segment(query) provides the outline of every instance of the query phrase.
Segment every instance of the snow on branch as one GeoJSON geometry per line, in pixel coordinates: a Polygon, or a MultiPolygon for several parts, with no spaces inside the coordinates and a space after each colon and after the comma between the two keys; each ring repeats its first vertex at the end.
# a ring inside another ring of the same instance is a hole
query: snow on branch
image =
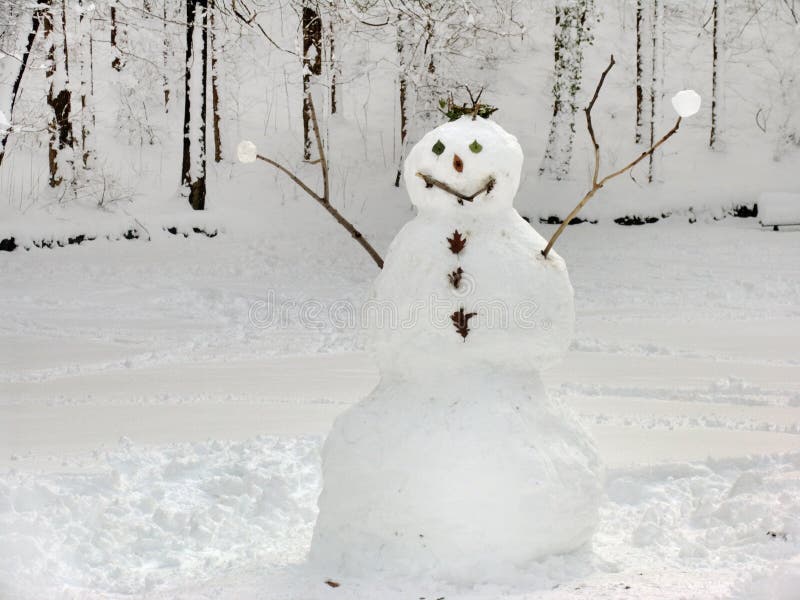
{"type": "Polygon", "coordinates": [[[546,258],[557,240],[565,229],[597,191],[603,187],[607,181],[628,171],[644,159],[651,155],[674,134],[678,131],[682,118],[691,116],[696,113],[700,105],[700,96],[692,90],[684,90],[675,95],[672,100],[673,106],[679,115],[673,127],[647,150],[625,166],[601,178],[599,174],[600,166],[600,148],[593,128],[591,112],[598,97],[607,75],[616,63],[612,54],[609,64],[603,72],[588,106],[584,110],[588,130],[594,150],[594,167],[591,188],[565,219],[561,223],[542,251],[542,255],[546,258]]]}
{"type": "Polygon", "coordinates": [[[328,163],[325,154],[313,100],[309,93],[308,100],[312,124],[317,146],[319,157],[313,164],[320,164],[323,180],[323,191],[322,196],[316,192],[289,169],[272,159],[258,154],[256,146],[252,142],[244,140],[238,144],[237,153],[239,160],[244,163],[253,162],[257,159],[273,166],[284,173],[304,191],[324,208],[362,247],[369,255],[379,268],[383,269],[383,259],[365,238],[362,233],[333,206],[330,201],[330,192],[328,163]]]}

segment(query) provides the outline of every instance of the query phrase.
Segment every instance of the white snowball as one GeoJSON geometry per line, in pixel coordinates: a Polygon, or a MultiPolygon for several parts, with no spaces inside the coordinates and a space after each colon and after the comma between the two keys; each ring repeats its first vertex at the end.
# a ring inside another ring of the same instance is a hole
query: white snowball
{"type": "Polygon", "coordinates": [[[322,452],[324,483],[311,549],[311,563],[329,576],[402,575],[448,580],[458,584],[513,581],[539,558],[576,550],[590,539],[597,524],[602,488],[602,470],[594,445],[572,413],[559,402],[548,398],[538,374],[475,368],[471,370],[447,372],[418,380],[412,372],[399,377],[385,375],[370,396],[338,417],[322,452]]]}
{"type": "Polygon", "coordinates": [[[257,147],[252,141],[244,140],[237,145],[237,155],[240,162],[245,163],[251,163],[255,161],[257,157],[257,147]]]}
{"type": "Polygon", "coordinates": [[[481,118],[474,119],[466,116],[454,121],[446,123],[427,133],[411,150],[405,162],[404,178],[411,201],[420,211],[427,213],[439,213],[485,215],[510,208],[519,185],[523,158],[523,152],[516,138],[493,121],[481,118]],[[416,173],[424,173],[450,185],[464,194],[470,194],[483,186],[490,176],[496,181],[495,189],[487,196],[475,201],[458,205],[452,196],[442,190],[426,188],[426,184],[416,173]],[[456,155],[460,158],[463,167],[461,173],[454,169],[454,159],[456,155]],[[433,151],[434,145],[440,142],[439,153],[433,151]],[[476,141],[476,146],[469,147],[476,141]]]}
{"type": "Polygon", "coordinates": [[[697,113],[701,105],[701,96],[693,90],[682,90],[675,94],[671,100],[673,106],[678,115],[684,118],[689,117],[697,113]]]}

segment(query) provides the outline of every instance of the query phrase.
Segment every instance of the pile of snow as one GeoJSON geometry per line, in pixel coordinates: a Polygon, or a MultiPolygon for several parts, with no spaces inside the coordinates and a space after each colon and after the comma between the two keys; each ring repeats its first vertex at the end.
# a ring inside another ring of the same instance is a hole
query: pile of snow
{"type": "Polygon", "coordinates": [[[304,558],[314,516],[314,500],[318,491],[318,440],[311,438],[286,439],[263,437],[241,442],[181,443],[148,450],[122,439],[118,448],[83,460],[101,468],[88,473],[82,464],[71,465],[65,472],[49,475],[9,472],[0,481],[0,597],[17,597],[3,592],[15,590],[32,598],[54,597],[48,591],[66,584],[108,592],[139,593],[168,582],[178,574],[195,574],[247,559],[275,565],[304,558]]]}
{"type": "Polygon", "coordinates": [[[776,192],[765,192],[759,195],[758,202],[758,215],[759,221],[763,226],[786,225],[800,225],[800,194],[796,193],[776,192]]]}

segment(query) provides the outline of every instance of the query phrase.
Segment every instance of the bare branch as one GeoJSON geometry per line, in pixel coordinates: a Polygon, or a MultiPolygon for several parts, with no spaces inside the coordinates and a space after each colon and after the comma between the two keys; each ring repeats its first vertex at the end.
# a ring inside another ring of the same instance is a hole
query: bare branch
{"type": "Polygon", "coordinates": [[[323,198],[317,194],[293,173],[284,166],[269,158],[261,155],[257,155],[257,158],[275,167],[286,174],[288,176],[302,189],[318,202],[324,202],[323,198]]]}
{"type": "Polygon", "coordinates": [[[256,19],[259,13],[254,12],[249,18],[240,12],[233,6],[232,7],[231,11],[235,17],[237,19],[243,24],[249,27],[256,27],[265,38],[272,46],[281,51],[294,56],[299,56],[296,52],[283,47],[276,42],[267,32],[260,23],[258,23],[256,19]]]}
{"type": "Polygon", "coordinates": [[[593,96],[588,106],[585,110],[587,113],[591,111],[599,95],[599,93],[604,83],[606,77],[608,73],[615,64],[615,60],[613,54],[610,56],[610,60],[609,64],[603,72],[596,88],[593,96]]]}
{"type": "Polygon", "coordinates": [[[383,259],[368,241],[364,238],[363,234],[330,203],[330,191],[328,166],[312,96],[308,95],[308,99],[312,121],[319,157],[314,163],[320,163],[323,179],[323,196],[319,195],[291,171],[279,163],[267,157],[257,154],[257,158],[275,167],[284,173],[311,197],[319,203],[341,226],[345,228],[370,256],[379,268],[383,269],[383,259]]]}
{"type": "Polygon", "coordinates": [[[312,96],[309,92],[308,98],[310,113],[318,151],[318,160],[321,166],[323,181],[323,197],[327,203],[330,199],[329,184],[329,178],[328,165],[324,150],[324,146],[322,142],[320,130],[312,96]]]}
{"type": "Polygon", "coordinates": [[[593,96],[589,104],[584,110],[587,123],[587,127],[594,149],[594,168],[591,188],[565,219],[561,223],[542,251],[542,255],[546,258],[557,240],[569,224],[585,205],[606,182],[630,170],[645,158],[651,155],[674,134],[678,131],[681,121],[679,116],[673,127],[660,139],[647,150],[625,166],[599,179],[600,156],[599,147],[592,124],[591,111],[598,97],[606,76],[615,63],[613,55],[608,66],[602,74],[593,96]]]}
{"type": "Polygon", "coordinates": [[[436,179],[429,175],[419,172],[415,174],[424,180],[427,187],[436,187],[455,196],[457,199],[459,204],[463,204],[464,201],[472,202],[479,195],[484,192],[489,192],[494,187],[495,181],[491,176],[482,187],[471,195],[466,195],[454,189],[447,184],[436,179]]]}

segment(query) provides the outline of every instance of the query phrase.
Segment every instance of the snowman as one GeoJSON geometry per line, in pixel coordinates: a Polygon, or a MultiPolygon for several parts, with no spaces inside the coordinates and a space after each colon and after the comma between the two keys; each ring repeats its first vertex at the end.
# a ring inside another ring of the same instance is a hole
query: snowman
{"type": "Polygon", "coordinates": [[[371,324],[368,343],[381,371],[376,389],[336,420],[323,448],[323,483],[310,558],[330,575],[377,575],[427,576],[465,584],[512,579],[542,557],[574,551],[588,544],[598,521],[602,469],[594,445],[573,415],[544,391],[539,372],[561,359],[572,339],[574,324],[573,291],[563,259],[554,252],[542,256],[546,242],[512,207],[519,184],[524,153],[516,139],[491,120],[465,116],[428,132],[411,151],[404,165],[405,184],[418,215],[404,226],[392,243],[364,311],[371,324]]]}

